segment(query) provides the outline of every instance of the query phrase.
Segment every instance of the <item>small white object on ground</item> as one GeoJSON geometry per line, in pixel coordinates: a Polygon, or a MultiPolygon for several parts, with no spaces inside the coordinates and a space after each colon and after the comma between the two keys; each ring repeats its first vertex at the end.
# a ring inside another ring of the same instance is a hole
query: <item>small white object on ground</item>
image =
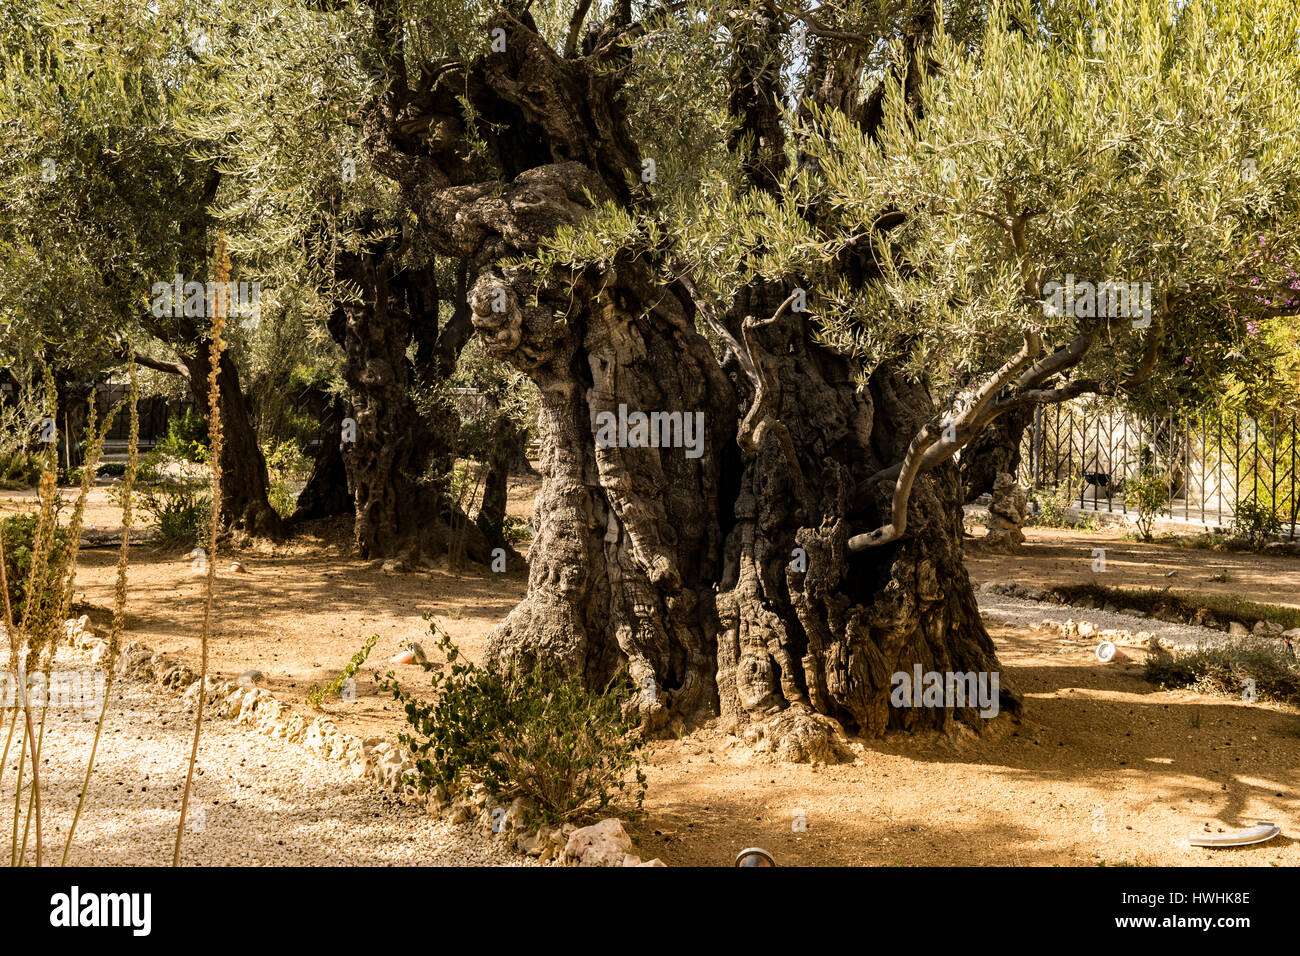
{"type": "Polygon", "coordinates": [[[1188,840],[1192,845],[1212,848],[1251,845],[1269,840],[1279,835],[1280,829],[1270,821],[1259,821],[1251,828],[1240,831],[1213,834],[1197,833],[1189,834],[1188,840]]]}
{"type": "Polygon", "coordinates": [[[1106,663],[1112,660],[1116,655],[1116,645],[1110,641],[1103,641],[1098,646],[1096,650],[1096,657],[1101,663],[1106,663]]]}
{"type": "Polygon", "coordinates": [[[246,573],[246,569],[242,563],[236,561],[231,563],[230,570],[233,573],[246,573]]]}

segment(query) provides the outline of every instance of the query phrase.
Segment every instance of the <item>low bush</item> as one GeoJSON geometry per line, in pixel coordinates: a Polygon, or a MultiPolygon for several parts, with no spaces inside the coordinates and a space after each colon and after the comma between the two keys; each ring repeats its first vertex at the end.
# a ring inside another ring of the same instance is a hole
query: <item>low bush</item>
{"type": "Polygon", "coordinates": [[[378,639],[378,635],[373,635],[365,644],[351,659],[338,676],[329,683],[323,686],[316,684],[312,684],[307,695],[307,703],[317,710],[326,696],[341,693],[348,681],[353,678],[359,669],[365,662],[378,639]]]}
{"type": "Polygon", "coordinates": [[[1030,491],[1029,498],[1037,507],[1025,524],[1042,527],[1061,528],[1072,526],[1067,510],[1073,498],[1071,486],[1067,483],[1063,483],[1057,487],[1034,489],[1030,491]]]}
{"type": "Polygon", "coordinates": [[[200,485],[176,482],[141,486],[137,494],[141,509],[150,517],[154,529],[160,539],[169,544],[191,546],[197,545],[206,537],[210,520],[211,508],[210,498],[200,485]]]}
{"type": "Polygon", "coordinates": [[[187,408],[183,415],[171,419],[168,423],[168,433],[156,446],[156,451],[163,455],[199,463],[207,462],[208,456],[209,441],[207,423],[201,414],[187,408]]]}
{"type": "MultiPolygon", "coordinates": [[[[37,514],[11,515],[0,522],[3,533],[6,578],[15,622],[21,622],[25,610],[30,588],[30,575],[35,543],[35,536],[39,518],[37,514]]],[[[49,555],[48,563],[51,568],[61,568],[65,566],[69,556],[68,547],[68,535],[65,529],[59,528],[54,536],[55,544],[49,555]]],[[[54,586],[52,581],[46,584],[41,604],[49,602],[54,597],[54,586]]]]}
{"type": "Polygon", "coordinates": [[[526,675],[500,675],[463,659],[454,642],[431,621],[431,630],[445,659],[445,664],[424,663],[425,670],[431,673],[435,698],[428,703],[399,687],[391,671],[381,683],[403,706],[412,731],[399,737],[414,755],[422,788],[440,786],[449,793],[478,782],[497,798],[526,797],[540,820],[553,825],[587,819],[616,809],[627,815],[640,814],[647,784],[639,754],[642,743],[638,715],[624,704],[635,692],[631,679],[621,678],[599,693],[587,690],[581,679],[540,668],[526,675]]]}
{"type": "Polygon", "coordinates": [[[7,490],[19,490],[28,488],[35,484],[39,476],[41,468],[38,457],[20,445],[15,444],[7,447],[0,447],[0,488],[7,490]]]}
{"type": "Polygon", "coordinates": [[[1245,688],[1252,688],[1259,699],[1300,705],[1300,667],[1282,642],[1275,640],[1244,638],[1237,641],[1192,649],[1171,651],[1153,644],[1145,665],[1144,678],[1161,687],[1186,687],[1203,692],[1240,696],[1245,688]]]}
{"type": "Polygon", "coordinates": [[[1155,520],[1159,515],[1168,513],[1169,491],[1169,484],[1166,479],[1154,474],[1145,474],[1138,477],[1129,479],[1125,486],[1125,495],[1124,499],[1126,507],[1136,509],[1135,521],[1138,534],[1143,541],[1151,540],[1155,520]]]}
{"type": "Polygon", "coordinates": [[[297,500],[296,487],[310,477],[313,462],[304,454],[296,441],[290,439],[274,445],[263,446],[263,450],[268,470],[268,501],[282,518],[287,518],[296,510],[297,500]]]}
{"type": "Polygon", "coordinates": [[[1269,503],[1260,501],[1257,497],[1252,497],[1238,503],[1233,520],[1233,531],[1237,536],[1246,539],[1254,549],[1262,548],[1269,538],[1280,534],[1282,523],[1275,508],[1269,503]]]}

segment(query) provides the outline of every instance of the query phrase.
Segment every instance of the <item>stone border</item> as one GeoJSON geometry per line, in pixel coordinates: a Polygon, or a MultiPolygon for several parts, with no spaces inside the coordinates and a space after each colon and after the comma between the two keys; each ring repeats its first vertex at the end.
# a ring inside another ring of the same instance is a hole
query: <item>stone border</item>
{"type": "MultiPolygon", "coordinates": [[[[1286,630],[1281,624],[1258,618],[1251,629],[1239,621],[1221,621],[1213,611],[1203,607],[1193,615],[1180,614],[1171,607],[1150,613],[1133,608],[1122,607],[1110,601],[1100,603],[1094,598],[1084,598],[1077,602],[1068,599],[1055,589],[1049,588],[1028,587],[1008,582],[985,581],[978,588],[978,593],[992,593],[1029,601],[1062,605],[1126,615],[1141,619],[1150,619],[1172,624],[1188,625],[1223,631],[1230,636],[1285,637],[1300,641],[1300,628],[1286,630]]],[[[1138,632],[1150,638],[1149,632],[1138,632]]]]}
{"type": "MultiPolygon", "coordinates": [[[[410,752],[399,744],[343,733],[327,714],[309,721],[262,688],[208,676],[206,706],[212,716],[242,724],[266,736],[296,744],[329,761],[340,763],[342,771],[406,802],[417,802],[422,796],[416,783],[417,772],[410,752]]],[[[665,866],[659,859],[643,862],[633,852],[632,842],[617,817],[581,829],[569,823],[559,828],[525,826],[529,805],[524,798],[516,798],[507,805],[493,799],[481,784],[451,798],[438,786],[425,797],[425,811],[453,825],[474,821],[491,839],[510,843],[518,852],[543,864],[587,866],[665,866]]],[[[137,640],[119,649],[114,678],[152,684],[195,707],[200,689],[199,675],[182,662],[137,640]]],[[[86,616],[64,623],[65,638],[75,649],[88,653],[93,664],[103,666],[108,650],[107,642],[96,636],[86,616]]]]}

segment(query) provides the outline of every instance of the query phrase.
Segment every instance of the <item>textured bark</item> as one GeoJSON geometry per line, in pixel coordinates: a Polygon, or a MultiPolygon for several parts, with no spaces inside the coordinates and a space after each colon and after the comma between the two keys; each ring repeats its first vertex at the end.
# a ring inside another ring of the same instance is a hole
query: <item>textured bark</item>
{"type": "MultiPolygon", "coordinates": [[[[855,553],[847,549],[849,536],[889,521],[894,482],[878,483],[866,496],[857,491],[863,479],[902,460],[910,441],[938,412],[923,383],[909,383],[884,364],[872,374],[865,392],[854,388],[859,370],[852,361],[814,345],[807,316],[787,311],[789,290],[803,284],[794,276],[785,285],[756,281],[743,290],[724,320],[732,343],[729,370],[745,400],[740,442],[744,464],[718,599],[720,626],[717,681],[722,712],[737,725],[808,708],[869,736],[891,729],[946,728],[955,721],[979,727],[975,708],[895,708],[889,700],[894,673],[997,672],[997,660],[962,563],[959,482],[951,463],[927,474],[913,486],[905,538],[889,545],[855,553]]],[[[750,153],[743,157],[752,190],[774,191],[787,154],[777,109],[780,26],[757,13],[747,27],[735,32],[740,51],[733,74],[732,110],[740,117],[750,153]]],[[[815,107],[840,110],[870,129],[872,103],[857,96],[863,52],[820,42],[813,46],[803,112],[807,118],[815,107]]],[[[866,250],[843,254],[837,270],[852,285],[879,277],[866,250]]],[[[817,759],[815,744],[788,748],[793,759],[817,759]]],[[[1014,696],[1002,693],[1002,709],[1018,710],[1014,696]]]]}
{"type": "Polygon", "coordinates": [[[1032,421],[1034,412],[1033,405],[1013,409],[999,416],[961,452],[960,467],[964,490],[964,502],[971,503],[984,494],[992,494],[998,473],[1017,475],[1021,461],[1021,452],[1024,434],[1032,421]]]}
{"type": "MultiPolygon", "coordinates": [[[[221,520],[228,528],[241,530],[253,536],[278,538],[284,535],[283,521],[269,503],[267,494],[269,483],[267,468],[241,387],[238,368],[228,354],[222,354],[219,379],[221,419],[224,438],[222,449],[221,520]]],[[[195,351],[194,356],[183,356],[196,407],[207,417],[210,406],[208,398],[210,365],[207,344],[203,343],[195,351]]]]}
{"type": "MultiPolygon", "coordinates": [[[[359,297],[338,302],[329,320],[331,335],[344,351],[343,376],[347,384],[355,423],[355,440],[342,444],[342,454],[354,500],[354,541],[363,559],[396,558],[412,567],[446,552],[449,541],[451,505],[440,490],[437,479],[451,468],[451,423],[430,421],[419,413],[414,393],[415,373],[407,354],[409,345],[431,342],[437,335],[437,294],[430,268],[404,268],[395,263],[391,250],[377,246],[373,250],[341,255],[336,266],[337,277],[359,291],[359,297]]],[[[487,543],[473,527],[467,536],[467,554],[481,562],[489,558],[487,543]]]]}
{"type": "Polygon", "coordinates": [[[346,466],[340,441],[340,422],[345,415],[340,402],[332,405],[328,419],[331,425],[327,430],[323,446],[317,456],[307,482],[299,496],[295,510],[289,521],[290,525],[337,515],[355,514],[355,502],[349,487],[346,466]]]}
{"type": "MultiPolygon", "coordinates": [[[[891,482],[864,496],[855,491],[863,479],[896,462],[935,409],[923,385],[906,383],[884,366],[859,394],[852,363],[813,344],[806,314],[779,313],[790,288],[755,283],[718,322],[733,344],[723,368],[695,328],[696,304],[688,282],[655,285],[654,251],[598,269],[533,276],[501,264],[532,252],[559,228],[591,215],[594,202],[636,206],[640,157],[619,106],[617,52],[602,60],[610,25],[587,32],[584,57],[563,58],[538,38],[526,14],[495,19],[508,35],[508,51],[465,64],[448,62],[431,88],[409,89],[392,4],[374,0],[391,90],[370,109],[365,129],[373,163],[398,183],[439,251],[468,262],[474,323],[488,352],[526,372],[540,388],[541,482],[527,596],[489,637],[489,660],[499,667],[556,666],[599,686],[625,664],[644,692],[631,702],[651,730],[720,711],[739,724],[814,709],[863,732],[974,721],[968,711],[890,708],[890,677],[902,669],[988,672],[998,666],[961,561],[959,476],[950,464],[917,481],[908,536],[895,544],[850,555],[846,539],[889,514],[891,482]],[[680,448],[601,447],[595,440],[598,414],[628,410],[702,412],[707,430],[703,456],[688,459],[680,448]],[[462,149],[462,95],[482,118],[483,160],[462,149]],[[807,552],[807,571],[791,569],[796,546],[807,552]]],[[[737,139],[753,188],[776,189],[783,160],[775,90],[780,72],[742,55],[733,106],[754,135],[737,139]]],[[[853,110],[863,54],[838,55],[823,43],[815,52],[822,104],[853,110]]],[[[866,252],[844,266],[854,281],[867,281],[866,252]]]]}
{"type": "MultiPolygon", "coordinates": [[[[715,623],[712,595],[720,554],[719,461],[734,429],[734,395],[703,337],[694,330],[691,302],[680,292],[655,287],[647,263],[619,260],[603,271],[536,277],[501,267],[502,260],[534,252],[558,228],[592,214],[594,201],[636,202],[630,183],[642,167],[616,95],[619,81],[610,61],[563,59],[537,36],[528,17],[502,14],[490,26],[507,30],[508,52],[448,69],[434,90],[409,91],[400,61],[389,61],[394,90],[371,111],[366,131],[374,165],[397,180],[439,252],[467,262],[473,320],[487,352],[526,372],[539,387],[541,464],[537,535],[531,549],[528,596],[489,637],[489,657],[500,666],[552,665],[583,674],[594,687],[625,665],[643,690],[633,703],[653,729],[712,705],[715,623]],[[683,448],[597,447],[593,435],[596,414],[632,410],[705,414],[705,455],[687,459],[683,448]],[[487,162],[480,164],[459,149],[463,111],[458,96],[468,96],[483,123],[487,162]]],[[[396,35],[377,4],[380,37],[396,35]]],[[[588,34],[588,51],[601,43],[601,35],[588,34]]]]}
{"type": "MultiPolygon", "coordinates": [[[[585,674],[594,687],[606,682],[624,663],[642,691],[635,703],[652,730],[713,705],[714,640],[716,627],[712,596],[721,547],[718,450],[729,443],[734,404],[729,386],[702,337],[695,332],[678,300],[666,296],[645,314],[635,306],[647,301],[647,289],[634,281],[630,298],[615,292],[615,284],[589,290],[593,308],[571,315],[553,359],[529,372],[543,392],[540,419],[542,484],[538,498],[538,533],[531,550],[528,596],[490,636],[489,654],[499,665],[529,667],[545,662],[585,674]],[[704,414],[704,455],[688,459],[683,448],[598,447],[593,440],[593,421],[602,411],[617,414],[620,403],[632,409],[704,414]]],[[[517,350],[501,350],[496,354],[514,360],[517,350]]],[[[477,315],[485,329],[492,315],[477,315]]],[[[535,355],[524,340],[522,353],[535,355]]]]}

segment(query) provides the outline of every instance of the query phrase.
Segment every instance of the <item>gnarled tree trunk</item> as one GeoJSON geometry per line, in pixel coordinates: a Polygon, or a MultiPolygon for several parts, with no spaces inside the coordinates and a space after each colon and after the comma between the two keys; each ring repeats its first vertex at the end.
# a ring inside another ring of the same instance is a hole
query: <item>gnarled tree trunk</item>
{"type": "MultiPolygon", "coordinates": [[[[813,344],[806,316],[781,310],[789,290],[755,285],[714,326],[733,343],[723,367],[694,325],[699,302],[688,281],[656,283],[654,251],[580,271],[534,276],[503,264],[536,251],[556,230],[593,214],[593,203],[612,202],[633,209],[642,199],[633,185],[641,157],[621,110],[615,20],[588,32],[584,57],[559,55],[538,36],[528,16],[501,13],[488,27],[506,31],[507,50],[463,64],[445,63],[431,88],[409,89],[395,4],[372,0],[390,90],[370,109],[365,130],[373,163],[398,183],[440,253],[465,260],[471,272],[473,319],[488,352],[526,372],[540,389],[541,488],[527,595],[489,638],[489,658],[498,666],[556,666],[580,674],[597,687],[625,664],[641,690],[630,703],[652,730],[719,711],[740,723],[812,709],[871,735],[893,727],[939,727],[973,718],[950,709],[891,709],[890,680],[896,671],[996,671],[997,662],[960,559],[960,488],[955,465],[940,467],[915,484],[908,535],[891,545],[851,554],[848,538],[889,516],[892,481],[859,491],[865,479],[898,462],[935,409],[926,389],[881,367],[859,393],[852,363],[813,344]],[[704,443],[697,458],[682,448],[609,444],[603,423],[637,411],[702,415],[704,443]],[[485,160],[463,149],[462,96],[480,118],[485,160]]],[[[757,134],[743,141],[780,153],[769,77],[751,84],[757,134]]],[[[757,188],[775,188],[779,166],[773,156],[752,155],[745,166],[757,188]]],[[[846,81],[836,91],[850,107],[856,90],[846,81]]]]}
{"type": "Polygon", "coordinates": [[[509,480],[517,462],[522,456],[523,436],[517,425],[507,416],[498,412],[489,456],[484,465],[486,472],[483,484],[482,501],[475,519],[475,523],[493,549],[500,548],[510,552],[514,550],[506,537],[505,526],[507,515],[509,480]]]}
{"type": "Polygon", "coordinates": [[[326,406],[326,425],[321,447],[315,460],[311,474],[298,498],[296,508],[289,520],[290,525],[337,515],[354,514],[354,500],[349,487],[341,440],[341,420],[349,416],[343,403],[335,397],[326,406]]]}
{"type": "Polygon", "coordinates": [[[997,418],[962,451],[960,464],[965,503],[971,503],[984,494],[991,494],[998,474],[1018,475],[1024,434],[1033,420],[1034,406],[1023,406],[1007,412],[997,418]]]}
{"type": "MultiPolygon", "coordinates": [[[[268,501],[269,478],[266,465],[241,387],[238,368],[228,354],[222,353],[218,382],[223,435],[221,520],[227,527],[243,531],[253,536],[280,538],[284,532],[283,520],[268,501]]],[[[194,356],[183,356],[196,407],[202,410],[206,420],[210,405],[208,400],[210,364],[206,344],[195,350],[194,356]]]]}
{"type": "MultiPolygon", "coordinates": [[[[432,420],[419,412],[414,391],[416,376],[407,351],[414,340],[418,348],[437,337],[437,291],[431,267],[405,268],[395,262],[393,252],[377,245],[371,250],[341,255],[336,265],[336,276],[361,292],[359,299],[338,301],[329,320],[331,335],[344,351],[343,373],[353,409],[353,422],[339,436],[355,510],[354,539],[362,557],[370,559],[395,557],[412,567],[446,552],[451,532],[449,520],[455,506],[443,493],[441,484],[451,467],[453,422],[432,420]]],[[[465,551],[482,562],[490,557],[487,542],[473,525],[468,525],[465,551]]]]}

